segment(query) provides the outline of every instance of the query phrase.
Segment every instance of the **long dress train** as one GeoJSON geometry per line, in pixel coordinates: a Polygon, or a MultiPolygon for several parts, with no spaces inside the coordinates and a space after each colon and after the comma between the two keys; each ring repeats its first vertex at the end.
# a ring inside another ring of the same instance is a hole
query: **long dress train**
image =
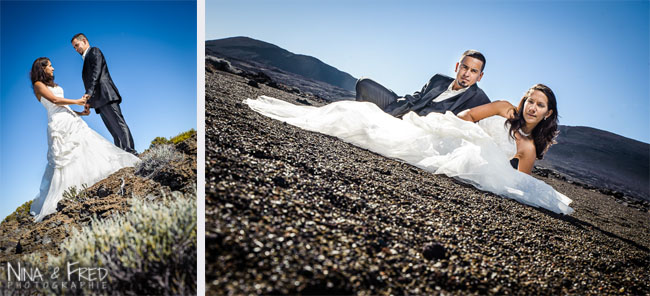
{"type": "Polygon", "coordinates": [[[402,119],[396,118],[384,112],[373,103],[350,101],[339,101],[320,107],[294,105],[284,101],[265,96],[254,99],[247,99],[243,102],[260,114],[312,131],[334,136],[355,145],[392,158],[396,158],[436,174],[442,174],[459,179],[480,189],[530,205],[547,209],[556,213],[571,214],[574,210],[568,205],[573,201],[542,181],[513,169],[509,162],[516,152],[514,141],[509,137],[504,117],[494,116],[475,123],[462,120],[449,111],[445,114],[431,113],[426,116],[419,116],[412,112],[404,115],[402,119]]]}

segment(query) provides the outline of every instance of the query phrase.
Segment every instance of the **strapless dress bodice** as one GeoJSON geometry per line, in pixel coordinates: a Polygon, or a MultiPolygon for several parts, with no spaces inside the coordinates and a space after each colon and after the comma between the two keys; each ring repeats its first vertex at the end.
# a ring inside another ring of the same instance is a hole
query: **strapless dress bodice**
{"type": "MultiPolygon", "coordinates": [[[[77,117],[76,113],[74,113],[70,107],[66,105],[67,106],[59,106],[53,103],[49,100],[43,97],[40,97],[40,101],[43,106],[47,111],[48,121],[52,121],[54,116],[57,114],[65,114],[69,116],[77,117]]],[[[48,88],[55,96],[60,97],[64,97],[64,93],[63,88],[57,85],[58,86],[52,87],[48,86],[48,88]]]]}

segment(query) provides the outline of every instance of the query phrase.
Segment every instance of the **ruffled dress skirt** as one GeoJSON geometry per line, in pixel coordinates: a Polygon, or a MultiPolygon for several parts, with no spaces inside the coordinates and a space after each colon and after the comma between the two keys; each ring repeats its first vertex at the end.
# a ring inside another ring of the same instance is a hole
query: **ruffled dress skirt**
{"type": "Polygon", "coordinates": [[[532,206],[545,208],[556,213],[571,214],[574,210],[568,205],[573,201],[542,181],[513,169],[509,161],[514,156],[516,149],[513,141],[509,137],[504,117],[494,116],[475,123],[462,120],[449,111],[445,114],[431,113],[426,116],[419,116],[411,111],[400,119],[383,112],[373,102],[339,101],[320,107],[296,105],[264,95],[256,99],[247,99],[243,102],[256,112],[269,117],[304,129],[337,137],[344,141],[388,157],[398,159],[436,174],[444,174],[472,185],[481,190],[488,191],[532,206]]]}

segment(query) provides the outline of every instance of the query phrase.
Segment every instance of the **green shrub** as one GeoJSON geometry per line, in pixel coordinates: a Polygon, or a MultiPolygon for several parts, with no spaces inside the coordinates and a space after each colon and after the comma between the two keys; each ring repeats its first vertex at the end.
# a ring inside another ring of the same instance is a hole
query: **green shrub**
{"type": "MultiPolygon", "coordinates": [[[[129,201],[131,208],[127,213],[100,220],[94,217],[89,225],[82,227],[80,231],[73,230],[71,235],[60,247],[62,253],[58,256],[48,256],[48,270],[58,267],[64,270],[69,262],[79,262],[78,266],[106,268],[109,291],[84,288],[86,290],[67,290],[61,287],[41,289],[43,293],[64,294],[94,294],[98,292],[109,294],[160,295],[196,294],[197,227],[196,206],[196,192],[189,194],[175,193],[176,198],[163,197],[162,201],[150,202],[140,198],[133,198],[129,201]]],[[[33,255],[22,258],[29,263],[39,265],[38,256],[33,255]]]]}
{"type": "Polygon", "coordinates": [[[179,134],[173,137],[168,140],[167,138],[163,137],[157,137],[153,140],[152,140],[151,144],[152,148],[154,146],[168,144],[177,144],[189,138],[193,135],[197,133],[196,132],[193,128],[185,132],[179,134]]]}
{"type": "Polygon", "coordinates": [[[174,144],[177,144],[189,138],[195,134],[196,134],[196,131],[194,129],[190,129],[190,130],[179,134],[176,136],[170,139],[170,142],[174,144]]]}
{"type": "Polygon", "coordinates": [[[11,221],[23,219],[27,217],[31,217],[30,212],[31,207],[33,200],[30,200],[17,208],[14,212],[6,217],[5,218],[2,223],[8,222],[11,221]]]}
{"type": "Polygon", "coordinates": [[[65,190],[63,194],[63,199],[74,200],[72,201],[80,202],[87,199],[88,195],[86,191],[87,187],[86,183],[82,184],[80,189],[76,189],[78,188],[76,186],[72,186],[65,190]]]}
{"type": "Polygon", "coordinates": [[[153,141],[152,139],[151,146],[153,146],[167,144],[168,144],[172,143],[164,137],[156,137],[153,141]]]}

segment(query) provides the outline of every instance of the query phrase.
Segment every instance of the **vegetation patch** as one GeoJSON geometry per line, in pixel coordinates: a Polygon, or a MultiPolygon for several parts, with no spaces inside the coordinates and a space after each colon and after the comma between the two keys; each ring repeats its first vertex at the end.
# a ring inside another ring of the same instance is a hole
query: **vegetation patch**
{"type": "Polygon", "coordinates": [[[196,130],[192,129],[191,129],[187,131],[179,134],[169,139],[168,139],[164,137],[157,137],[151,142],[151,146],[154,146],[168,144],[177,144],[189,138],[195,134],[196,134],[196,130]]]}
{"type": "Polygon", "coordinates": [[[63,194],[63,199],[71,200],[77,202],[81,202],[87,199],[88,195],[86,191],[88,187],[87,186],[85,183],[81,185],[81,188],[77,188],[76,186],[72,186],[65,190],[63,194]]]}
{"type": "MultiPolygon", "coordinates": [[[[40,292],[50,294],[80,294],[113,293],[140,295],[148,294],[165,295],[196,294],[197,227],[196,206],[196,191],[190,194],[175,192],[172,197],[166,196],[161,201],[151,202],[141,198],[134,197],[129,200],[131,207],[127,213],[100,220],[94,217],[89,225],[73,231],[71,235],[60,247],[61,255],[57,256],[48,255],[47,271],[58,267],[64,271],[69,263],[78,262],[78,267],[93,268],[102,268],[106,274],[103,280],[108,284],[108,290],[97,290],[98,285],[77,286],[75,291],[68,287],[57,286],[41,287],[40,292]]],[[[35,253],[22,259],[28,263],[46,270],[35,253]]],[[[83,278],[71,279],[83,282],[83,278]]]]}
{"type": "Polygon", "coordinates": [[[170,144],[153,145],[148,151],[141,156],[141,161],[136,165],[135,170],[136,175],[145,177],[155,179],[156,175],[162,172],[166,168],[172,165],[173,162],[181,161],[184,159],[184,155],[176,150],[174,146],[170,144]]]}
{"type": "Polygon", "coordinates": [[[17,208],[14,212],[6,217],[5,218],[2,223],[4,223],[12,221],[21,220],[26,218],[31,217],[30,212],[30,210],[33,200],[30,200],[17,208]]]}

